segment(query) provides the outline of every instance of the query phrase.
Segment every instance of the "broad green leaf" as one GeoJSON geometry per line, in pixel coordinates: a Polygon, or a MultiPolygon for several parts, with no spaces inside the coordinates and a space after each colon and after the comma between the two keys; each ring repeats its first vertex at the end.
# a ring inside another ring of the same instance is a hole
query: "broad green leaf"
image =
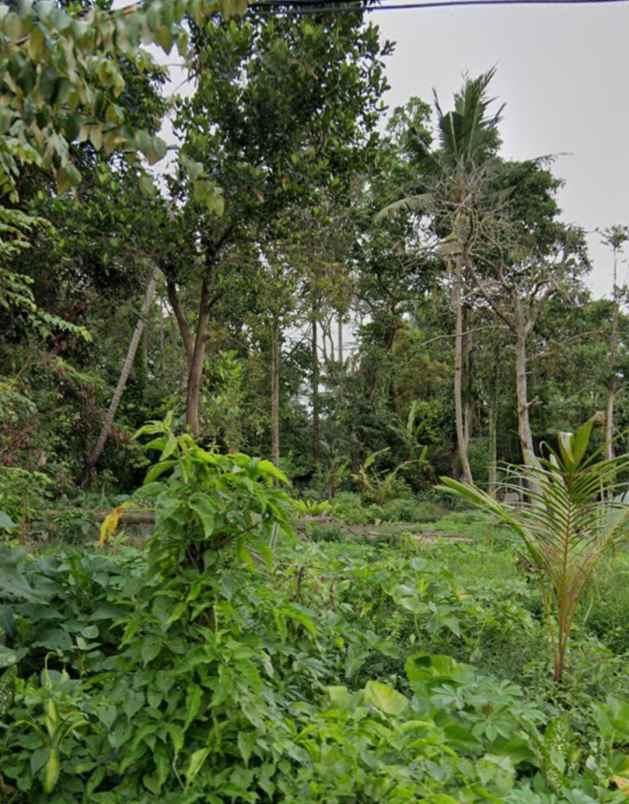
{"type": "Polygon", "coordinates": [[[208,496],[199,493],[190,497],[189,506],[198,516],[203,528],[205,538],[208,539],[214,534],[216,521],[216,511],[208,496]]]}
{"type": "Polygon", "coordinates": [[[344,709],[351,709],[354,705],[354,697],[345,686],[327,686],[325,690],[329,698],[331,703],[335,708],[344,709]]]}
{"type": "Polygon", "coordinates": [[[186,716],[184,729],[186,732],[190,725],[200,712],[203,696],[203,691],[201,687],[192,684],[188,686],[186,694],[186,716]]]}
{"type": "Polygon", "coordinates": [[[191,755],[189,764],[185,774],[187,786],[191,783],[198,774],[206,760],[210,752],[210,748],[204,748],[196,751],[191,755]]]}
{"type": "Polygon", "coordinates": [[[253,749],[256,744],[257,738],[255,733],[247,733],[240,731],[237,740],[239,750],[246,766],[248,766],[253,749]]]}
{"type": "Polygon", "coordinates": [[[407,698],[392,687],[381,682],[375,681],[368,681],[364,690],[364,700],[382,711],[386,714],[393,715],[399,715],[407,708],[408,704],[407,698]]]}
{"type": "Polygon", "coordinates": [[[11,530],[17,527],[16,523],[12,520],[10,516],[3,511],[0,511],[0,529],[11,530]]]}
{"type": "Polygon", "coordinates": [[[13,650],[3,645],[0,645],[0,668],[6,668],[11,666],[15,664],[18,660],[18,654],[13,650]]]}
{"type": "Polygon", "coordinates": [[[162,645],[161,640],[154,637],[146,637],[142,643],[141,653],[143,664],[145,667],[154,659],[159,655],[162,645]]]}

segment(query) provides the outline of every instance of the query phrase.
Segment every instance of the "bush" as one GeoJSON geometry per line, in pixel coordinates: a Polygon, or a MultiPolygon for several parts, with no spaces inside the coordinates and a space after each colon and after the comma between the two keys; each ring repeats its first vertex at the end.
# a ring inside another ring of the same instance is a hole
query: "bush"
{"type": "MultiPolygon", "coordinates": [[[[14,804],[111,804],[267,802],[338,804],[348,801],[401,804],[503,801],[515,804],[615,804],[625,799],[613,784],[625,774],[627,657],[605,648],[588,630],[588,618],[576,628],[563,685],[552,684],[542,648],[547,636],[536,589],[516,575],[509,543],[499,552],[493,543],[420,545],[404,533],[379,546],[345,540],[312,542],[277,538],[287,527],[293,506],[275,482],[276,468],[244,455],[216,455],[158,428],[153,445],[163,453],[145,488],[156,506],[156,530],[146,550],[61,550],[41,556],[6,547],[0,551],[0,724],[0,792],[14,804]]],[[[118,509],[105,526],[104,536],[112,535],[118,509]]],[[[340,499],[351,509],[355,497],[340,499]]]]}

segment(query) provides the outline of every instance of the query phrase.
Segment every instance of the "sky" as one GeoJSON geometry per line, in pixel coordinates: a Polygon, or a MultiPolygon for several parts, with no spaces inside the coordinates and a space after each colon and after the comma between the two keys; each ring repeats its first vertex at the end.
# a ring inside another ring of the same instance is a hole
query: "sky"
{"type": "MultiPolygon", "coordinates": [[[[382,38],[396,42],[394,54],[387,59],[387,75],[390,88],[384,99],[391,110],[415,95],[431,103],[434,87],[444,108],[449,108],[452,94],[460,88],[465,74],[475,76],[495,65],[498,70],[490,88],[499,103],[506,103],[501,126],[504,158],[523,159],[555,154],[554,172],[566,182],[558,195],[564,221],[582,226],[587,232],[593,269],[588,281],[595,297],[611,294],[612,255],[601,243],[597,230],[616,224],[629,224],[629,102],[629,2],[609,5],[587,5],[464,7],[373,12],[368,18],[380,27],[382,38]]],[[[181,86],[183,71],[173,68],[171,85],[184,94],[191,86],[181,86]]],[[[629,267],[621,265],[619,282],[629,282],[629,267]]],[[[168,123],[163,134],[172,142],[168,123]]],[[[173,61],[160,54],[157,61],[173,61]]],[[[382,0],[399,3],[406,0],[382,0]]]]}
{"type": "MultiPolygon", "coordinates": [[[[611,257],[595,229],[629,222],[629,4],[590,6],[461,7],[424,10],[378,11],[369,16],[379,26],[383,37],[396,43],[395,54],[388,59],[387,73],[390,89],[385,99],[391,108],[405,103],[413,95],[430,102],[435,88],[445,109],[454,93],[461,86],[464,73],[475,76],[495,65],[498,69],[492,85],[493,95],[506,104],[501,125],[504,158],[523,159],[550,154],[557,155],[553,171],[566,182],[558,197],[564,220],[590,231],[588,238],[593,268],[589,284],[595,296],[608,295],[611,290],[611,257]]],[[[621,268],[621,281],[629,281],[627,265],[621,268]]]]}

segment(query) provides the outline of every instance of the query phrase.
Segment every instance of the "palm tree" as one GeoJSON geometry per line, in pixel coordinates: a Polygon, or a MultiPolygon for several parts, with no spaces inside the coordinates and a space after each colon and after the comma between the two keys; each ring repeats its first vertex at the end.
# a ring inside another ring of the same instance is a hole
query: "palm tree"
{"type": "Polygon", "coordinates": [[[629,227],[615,224],[602,232],[602,242],[612,250],[613,262],[613,289],[612,294],[613,306],[612,323],[608,356],[609,372],[607,387],[606,426],[606,450],[608,459],[614,458],[614,411],[617,396],[620,386],[617,368],[617,364],[620,341],[619,328],[621,288],[618,283],[618,260],[619,254],[629,239],[629,227]]]}
{"type": "Polygon", "coordinates": [[[454,397],[458,455],[463,481],[472,483],[472,475],[469,460],[470,412],[464,398],[466,356],[471,351],[471,342],[467,327],[469,311],[464,298],[465,280],[471,261],[478,230],[479,200],[487,185],[488,172],[500,144],[498,126],[504,106],[492,114],[489,110],[495,100],[488,97],[488,87],[495,73],[494,68],[476,78],[467,78],[462,88],[454,97],[454,109],[444,112],[435,92],[435,105],[438,119],[439,149],[432,152],[425,146],[420,151],[418,184],[423,192],[397,200],[380,212],[379,216],[387,215],[403,208],[433,213],[435,226],[441,241],[441,248],[452,282],[452,302],[455,318],[454,397]]]}
{"type": "Polygon", "coordinates": [[[629,519],[629,507],[620,501],[619,492],[626,490],[628,484],[617,480],[618,475],[629,468],[629,454],[610,459],[600,457],[604,447],[589,455],[593,425],[599,420],[596,415],[573,433],[559,433],[558,451],[548,448],[548,458],[538,458],[537,465],[527,465],[512,469],[512,482],[504,485],[506,489],[520,490],[522,481],[528,486],[527,503],[516,509],[509,508],[475,486],[443,477],[441,489],[450,492],[496,515],[520,537],[541,581],[545,599],[553,605],[556,624],[554,639],[554,680],[560,682],[564,669],[570,633],[581,595],[591,579],[598,563],[609,549],[626,537],[629,519]]]}

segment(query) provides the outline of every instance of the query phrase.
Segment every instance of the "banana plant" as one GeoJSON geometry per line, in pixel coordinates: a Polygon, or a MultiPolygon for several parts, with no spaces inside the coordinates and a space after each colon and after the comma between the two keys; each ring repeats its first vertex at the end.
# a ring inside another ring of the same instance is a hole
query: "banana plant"
{"type": "Polygon", "coordinates": [[[396,492],[395,486],[399,472],[414,461],[404,461],[387,473],[378,472],[375,468],[375,464],[381,456],[389,452],[389,447],[370,453],[356,472],[351,474],[351,478],[359,487],[361,495],[369,501],[379,505],[394,497],[396,492]]]}
{"type": "Polygon", "coordinates": [[[495,515],[520,537],[541,581],[546,598],[554,611],[554,680],[560,682],[564,671],[569,638],[580,599],[599,562],[606,552],[626,538],[629,520],[629,507],[618,498],[620,492],[626,490],[628,483],[619,479],[629,467],[629,453],[609,460],[602,457],[602,449],[591,450],[592,429],[597,420],[594,416],[573,433],[558,433],[558,450],[546,446],[547,457],[541,458],[538,466],[510,467],[511,482],[504,484],[506,490],[520,491],[523,485],[527,490],[525,502],[516,508],[503,504],[475,486],[444,477],[440,489],[454,494],[495,515]]]}

